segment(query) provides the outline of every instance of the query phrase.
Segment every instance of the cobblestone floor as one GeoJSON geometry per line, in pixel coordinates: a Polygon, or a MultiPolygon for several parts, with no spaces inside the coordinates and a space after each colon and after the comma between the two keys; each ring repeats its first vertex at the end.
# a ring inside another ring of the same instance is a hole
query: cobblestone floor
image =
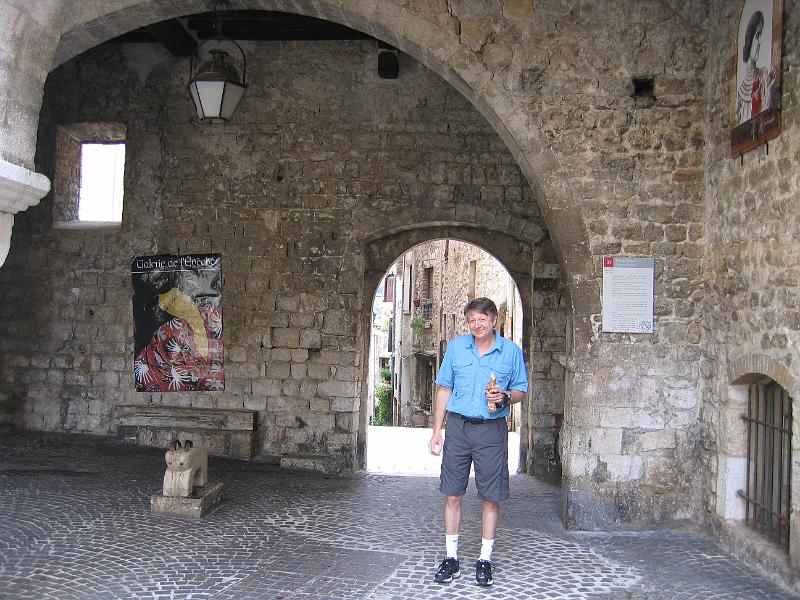
{"type": "Polygon", "coordinates": [[[479,598],[494,599],[604,598],[611,599],[766,599],[795,598],[722,552],[706,535],[681,532],[589,535],[565,532],[558,519],[559,488],[525,475],[512,478],[512,500],[505,504],[494,558],[497,566],[493,588],[476,588],[471,566],[479,549],[479,502],[471,485],[466,498],[461,551],[465,575],[448,586],[431,583],[431,575],[442,556],[441,501],[433,478],[368,475],[334,478],[285,472],[264,464],[211,458],[210,482],[223,481],[227,501],[216,511],[198,522],[151,515],[148,497],[161,486],[164,453],[91,436],[16,433],[0,435],[0,597],[18,599],[154,598],[211,599],[261,598],[298,600],[337,599],[479,598]]]}

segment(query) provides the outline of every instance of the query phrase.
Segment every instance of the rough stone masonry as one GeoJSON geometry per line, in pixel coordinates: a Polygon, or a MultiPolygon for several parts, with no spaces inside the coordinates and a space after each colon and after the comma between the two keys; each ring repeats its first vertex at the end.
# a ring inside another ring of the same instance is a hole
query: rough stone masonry
{"type": "MultiPolygon", "coordinates": [[[[182,82],[187,65],[154,48],[111,45],[77,56],[104,40],[151,22],[208,9],[202,1],[131,0],[103,5],[26,4],[5,0],[0,7],[9,35],[2,42],[3,121],[0,127],[2,161],[53,177],[57,127],[80,121],[125,124],[128,149],[124,225],[117,231],[52,231],[53,197],[17,216],[11,252],[0,273],[0,300],[8,316],[0,327],[3,420],[30,428],[110,432],[110,406],[139,400],[128,385],[131,331],[127,263],[129,256],[153,252],[223,252],[228,388],[224,394],[181,398],[183,404],[246,407],[259,411],[260,452],[271,457],[293,452],[320,453],[356,468],[364,440],[362,412],[368,283],[400,254],[378,251],[383,246],[401,250],[449,228],[470,242],[487,229],[498,244],[487,248],[507,265],[552,243],[567,296],[563,440],[565,523],[582,529],[643,527],[688,520],[702,525],[716,522],[717,465],[721,442],[720,415],[734,387],[756,374],[769,377],[798,397],[797,310],[798,169],[797,134],[797,0],[784,0],[782,137],[734,162],[727,157],[729,37],[736,10],[729,2],[582,2],[546,1],[241,0],[236,6],[297,12],[345,23],[402,49],[400,79],[391,83],[374,78],[374,43],[251,44],[252,85],[232,124],[211,130],[192,121],[182,82]],[[656,264],[656,332],[651,337],[603,333],[599,324],[601,259],[604,254],[654,256],[656,264]],[[632,80],[651,77],[654,94],[636,97],[632,80]]],[[[536,261],[526,271],[535,288],[536,261]]],[[[154,404],[179,401],[155,396],[154,404]]]]}

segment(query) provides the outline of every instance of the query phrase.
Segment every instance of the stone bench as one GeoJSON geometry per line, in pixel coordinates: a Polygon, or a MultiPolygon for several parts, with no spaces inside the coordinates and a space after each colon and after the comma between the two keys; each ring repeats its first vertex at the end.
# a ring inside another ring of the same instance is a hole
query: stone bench
{"type": "Polygon", "coordinates": [[[168,448],[173,440],[177,439],[182,441],[188,439],[207,448],[210,454],[235,458],[252,458],[254,453],[256,416],[255,411],[176,407],[145,405],[117,405],[114,409],[114,420],[119,436],[134,440],[137,444],[164,448],[168,448]]]}

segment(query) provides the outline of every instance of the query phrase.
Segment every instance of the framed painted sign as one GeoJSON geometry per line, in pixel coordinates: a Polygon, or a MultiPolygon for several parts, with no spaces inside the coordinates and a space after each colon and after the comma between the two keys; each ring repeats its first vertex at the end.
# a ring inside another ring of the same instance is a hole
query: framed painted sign
{"type": "Polygon", "coordinates": [[[223,391],[225,382],[223,363],[221,282],[221,254],[196,254],[183,256],[165,255],[136,257],[132,261],[133,313],[134,321],[134,377],[136,390],[146,392],[223,391]]]}
{"type": "Polygon", "coordinates": [[[783,0],[740,0],[732,41],[731,78],[732,111],[731,128],[731,156],[735,158],[780,135],[781,67],[781,41],[783,5],[783,0]]]}

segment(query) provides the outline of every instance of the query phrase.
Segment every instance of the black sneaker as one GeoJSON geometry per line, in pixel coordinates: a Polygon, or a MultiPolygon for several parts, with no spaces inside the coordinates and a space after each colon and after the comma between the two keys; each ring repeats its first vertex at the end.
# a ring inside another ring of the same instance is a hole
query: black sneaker
{"type": "Polygon", "coordinates": [[[460,577],[460,567],[459,562],[456,558],[446,557],[441,563],[434,577],[435,582],[440,583],[450,583],[455,578],[460,577]]]}
{"type": "Polygon", "coordinates": [[[476,584],[482,586],[489,586],[493,584],[493,578],[492,574],[493,570],[493,564],[487,560],[479,560],[475,563],[476,571],[476,584]]]}

